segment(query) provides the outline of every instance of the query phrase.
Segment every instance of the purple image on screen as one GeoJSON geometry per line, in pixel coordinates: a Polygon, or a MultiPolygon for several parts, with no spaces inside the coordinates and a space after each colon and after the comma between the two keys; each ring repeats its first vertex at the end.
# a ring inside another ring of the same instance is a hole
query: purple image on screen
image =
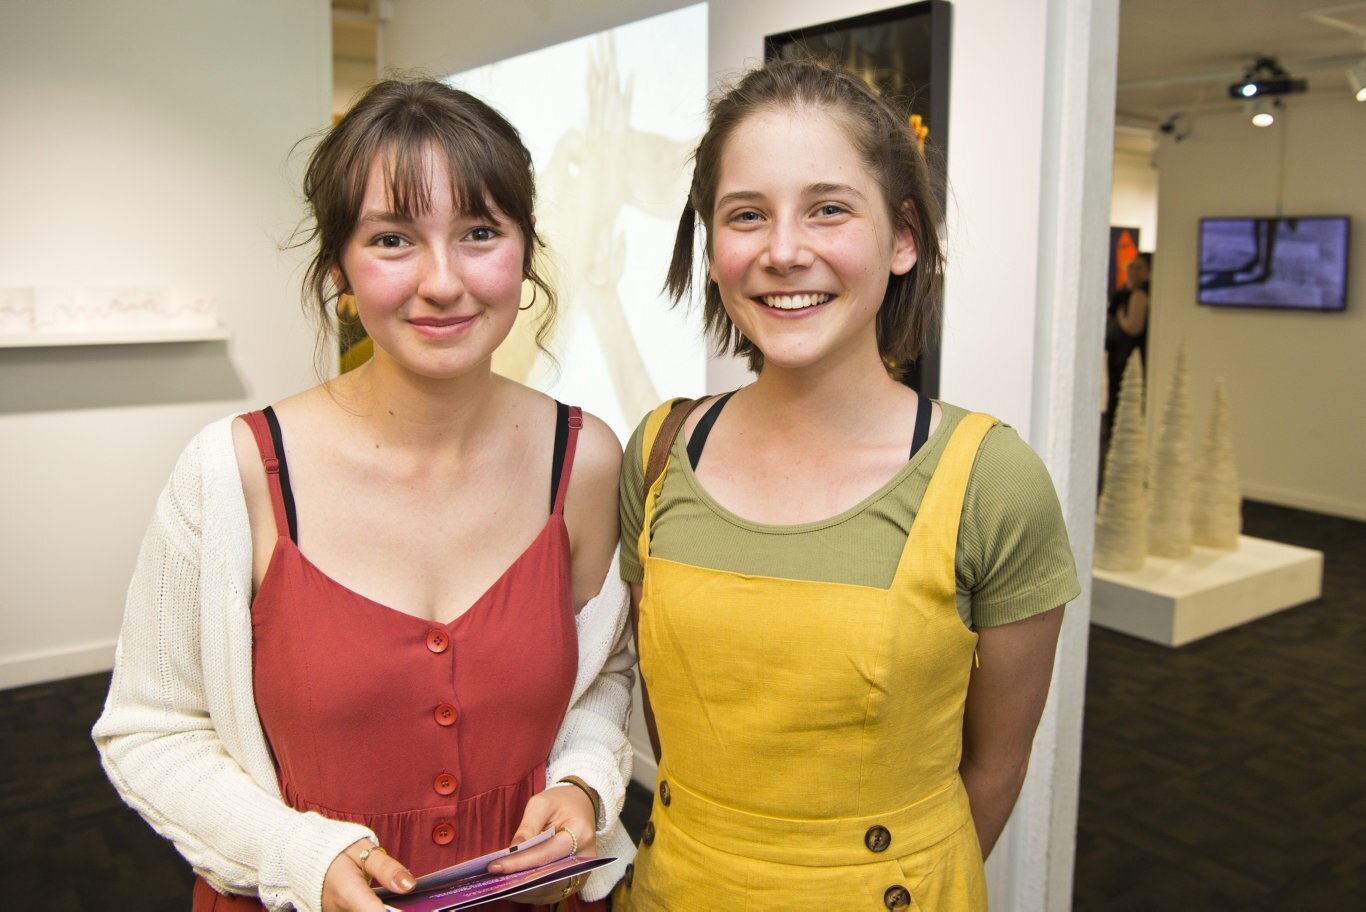
{"type": "Polygon", "coordinates": [[[1200,221],[1199,303],[1204,305],[1337,311],[1345,308],[1349,221],[1346,217],[1301,217],[1265,219],[1249,218],[1208,218],[1200,221]]]}

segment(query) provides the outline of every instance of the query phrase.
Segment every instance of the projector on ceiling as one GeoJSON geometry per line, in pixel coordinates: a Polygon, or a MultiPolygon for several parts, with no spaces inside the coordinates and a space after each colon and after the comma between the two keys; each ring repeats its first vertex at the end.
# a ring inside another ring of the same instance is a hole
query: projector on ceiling
{"type": "Polygon", "coordinates": [[[1277,63],[1274,58],[1261,57],[1246,71],[1242,80],[1229,85],[1228,92],[1230,97],[1236,99],[1244,99],[1301,93],[1307,91],[1307,81],[1302,79],[1293,79],[1287,71],[1277,63]]]}

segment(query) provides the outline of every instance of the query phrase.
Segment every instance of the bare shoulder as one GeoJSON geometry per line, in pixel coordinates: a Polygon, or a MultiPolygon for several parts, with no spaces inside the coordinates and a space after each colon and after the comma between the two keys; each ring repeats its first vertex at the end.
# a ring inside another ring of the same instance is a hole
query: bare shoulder
{"type": "MultiPolygon", "coordinates": [[[[595,415],[582,410],[582,426],[578,434],[568,496],[571,509],[578,491],[597,488],[605,483],[615,490],[622,454],[620,441],[608,425],[595,415]]],[[[548,453],[549,437],[542,432],[550,427],[556,411],[555,400],[548,395],[506,378],[500,378],[504,421],[525,429],[528,435],[537,435],[546,442],[548,453]]]]}
{"type": "Polygon", "coordinates": [[[578,438],[565,509],[566,522],[569,528],[574,565],[574,603],[576,611],[600,590],[617,545],[618,513],[618,477],[622,455],[619,440],[611,429],[597,417],[585,412],[578,438]]]}
{"type": "Polygon", "coordinates": [[[572,537],[578,544],[587,541],[615,542],[617,532],[618,484],[621,460],[621,446],[615,434],[602,420],[584,412],[584,421],[578,437],[565,508],[565,513],[572,537]]]}
{"type": "Polygon", "coordinates": [[[576,449],[574,473],[570,485],[570,497],[574,497],[574,489],[580,485],[595,489],[606,486],[615,492],[622,458],[621,444],[616,435],[606,423],[591,413],[584,412],[576,449]]]}

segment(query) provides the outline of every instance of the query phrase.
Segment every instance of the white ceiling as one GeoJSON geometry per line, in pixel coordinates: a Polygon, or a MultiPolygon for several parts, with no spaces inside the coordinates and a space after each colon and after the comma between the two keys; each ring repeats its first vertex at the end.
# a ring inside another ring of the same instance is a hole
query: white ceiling
{"type": "MultiPolygon", "coordinates": [[[[1240,103],[1227,97],[1227,89],[1258,56],[1275,56],[1293,77],[1309,81],[1309,95],[1348,94],[1345,66],[1366,56],[1366,2],[1334,2],[1330,0],[1121,0],[1116,118],[1121,126],[1151,130],[1177,111],[1188,115],[1215,110],[1235,110],[1240,103]]],[[[332,0],[334,53],[340,67],[360,86],[373,78],[375,30],[371,12],[373,0],[332,0]]]]}
{"type": "Polygon", "coordinates": [[[1345,3],[1328,0],[1121,0],[1118,74],[1117,119],[1120,124],[1153,127],[1173,114],[1236,109],[1240,103],[1227,97],[1227,89],[1258,56],[1275,56],[1294,78],[1307,79],[1310,96],[1334,94],[1350,97],[1345,67],[1366,57],[1366,2],[1345,3]]]}

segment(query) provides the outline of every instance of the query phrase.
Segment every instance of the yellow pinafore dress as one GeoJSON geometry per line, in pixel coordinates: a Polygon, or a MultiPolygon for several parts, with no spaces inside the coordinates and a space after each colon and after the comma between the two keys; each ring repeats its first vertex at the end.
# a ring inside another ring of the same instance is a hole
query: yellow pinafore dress
{"type": "MultiPolygon", "coordinates": [[[[632,912],[706,912],[710,910],[986,910],[987,904],[982,858],[959,769],[965,699],[978,636],[963,625],[955,606],[955,551],[964,492],[979,446],[996,419],[973,413],[957,426],[935,471],[914,522],[890,588],[753,576],[680,564],[650,554],[650,523],[667,467],[647,493],[639,548],[645,572],[639,618],[640,664],[653,707],[663,753],[653,806],[631,874],[616,893],[616,903],[632,912]]],[[[647,423],[643,453],[648,455],[666,406],[647,423]]]]}

